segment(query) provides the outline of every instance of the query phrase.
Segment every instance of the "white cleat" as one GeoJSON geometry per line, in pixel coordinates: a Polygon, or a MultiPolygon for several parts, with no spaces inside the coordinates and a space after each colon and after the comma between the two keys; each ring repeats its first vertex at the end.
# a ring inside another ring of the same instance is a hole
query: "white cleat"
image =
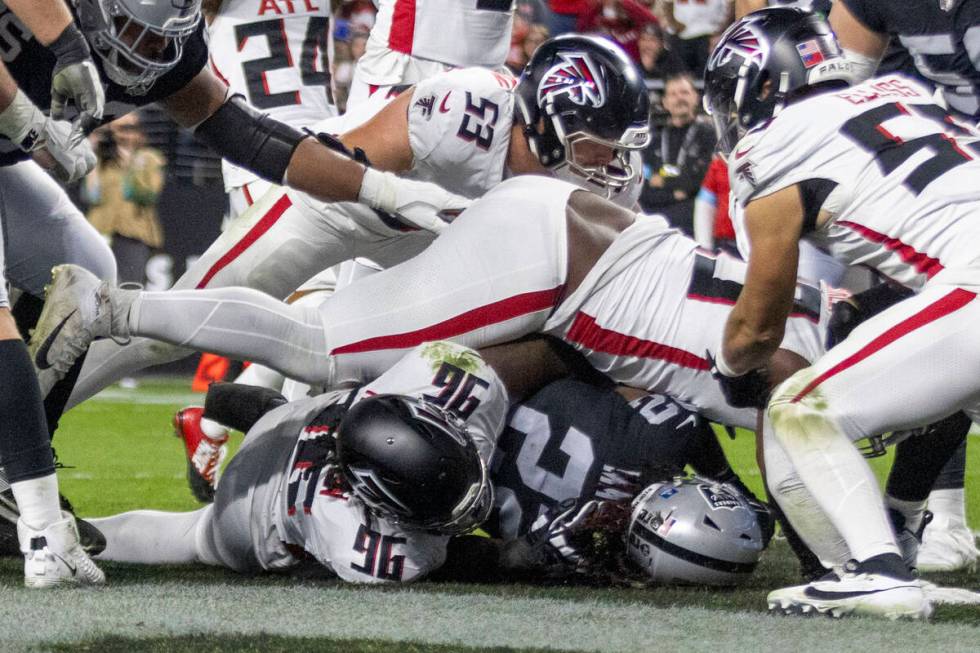
{"type": "Polygon", "coordinates": [[[848,563],[845,573],[839,577],[833,574],[808,584],[775,590],[768,595],[767,601],[770,611],[799,615],[820,614],[838,618],[851,614],[857,615],[883,617],[890,619],[928,619],[932,612],[932,607],[919,581],[913,578],[900,578],[872,571],[873,565],[852,563],[848,563]]]}
{"type": "Polygon", "coordinates": [[[958,520],[954,520],[944,515],[936,515],[933,520],[925,529],[922,543],[918,549],[917,568],[922,572],[947,572],[963,570],[975,570],[980,556],[973,533],[965,524],[958,520]]]}
{"type": "Polygon", "coordinates": [[[19,519],[17,526],[18,536],[25,559],[25,587],[43,589],[68,585],[104,585],[105,575],[82,548],[74,517],[67,513],[63,513],[63,520],[50,524],[42,530],[34,530],[19,519]]]}
{"type": "Polygon", "coordinates": [[[30,341],[29,349],[43,387],[42,392],[47,391],[68,372],[77,359],[84,353],[95,338],[109,336],[111,313],[108,286],[92,273],[76,265],[57,265],[52,272],[52,283],[46,287],[46,302],[30,341]]]}

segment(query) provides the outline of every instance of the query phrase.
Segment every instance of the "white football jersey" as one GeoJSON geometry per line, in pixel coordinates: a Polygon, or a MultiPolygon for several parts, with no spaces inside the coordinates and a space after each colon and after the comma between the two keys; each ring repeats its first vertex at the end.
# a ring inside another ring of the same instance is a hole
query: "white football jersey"
{"type": "MultiPolygon", "coordinates": [[[[616,239],[571,296],[564,300],[546,324],[545,331],[563,339],[585,355],[591,365],[619,383],[668,395],[711,420],[733,426],[755,428],[756,410],[730,407],[711,373],[708,352],[716,352],[722,340],[722,329],[744,283],[746,264],[732,256],[700,250],[695,242],[671,227],[662,216],[642,216],[616,239]]],[[[796,302],[781,347],[796,353],[811,362],[824,352],[818,326],[822,300],[816,287],[798,286],[796,302]]]]}
{"type": "Polygon", "coordinates": [[[742,204],[799,183],[806,213],[805,238],[846,265],[864,265],[914,290],[945,270],[944,278],[977,279],[975,270],[980,266],[980,251],[974,245],[980,237],[980,160],[980,135],[970,127],[953,122],[933,99],[932,91],[902,76],[886,75],[849,88],[804,99],[783,109],[773,120],[743,136],[730,155],[729,166],[732,190],[742,204]],[[824,226],[815,229],[813,222],[821,208],[832,216],[824,226]]]}
{"type": "Polygon", "coordinates": [[[413,58],[459,67],[478,66],[495,68],[503,66],[510,46],[514,7],[514,0],[377,0],[378,12],[375,24],[371,31],[364,56],[358,61],[358,74],[365,83],[380,85],[398,84],[416,80],[406,80],[403,73],[413,58]]]}
{"type": "Polygon", "coordinates": [[[686,27],[679,35],[682,39],[690,39],[716,33],[724,26],[732,0],[673,0],[673,9],[674,17],[686,27]]]}
{"type": "MultiPolygon", "coordinates": [[[[304,458],[304,453],[318,438],[329,437],[327,426],[305,426],[302,431],[288,466],[278,478],[279,492],[271,493],[273,505],[262,507],[273,515],[273,522],[281,540],[289,546],[300,548],[342,579],[352,582],[371,583],[415,580],[438,568],[445,560],[447,536],[407,528],[389,520],[372,516],[357,496],[326,487],[322,467],[304,458]]],[[[440,341],[421,345],[411,351],[379,378],[355,391],[336,391],[291,405],[313,417],[335,405],[343,411],[363,398],[379,394],[394,393],[425,398],[464,419],[483,460],[488,463],[504,424],[507,407],[507,393],[500,379],[474,350],[452,343],[440,341]]]]}
{"type": "Polygon", "coordinates": [[[450,191],[469,197],[478,197],[502,181],[509,147],[514,110],[513,90],[517,80],[510,75],[481,68],[467,68],[447,72],[419,83],[416,87],[408,114],[409,138],[414,156],[413,167],[408,177],[437,183],[450,191]]]}
{"type": "MultiPolygon", "coordinates": [[[[297,0],[293,2],[264,2],[260,0],[225,0],[209,27],[210,64],[215,74],[227,84],[232,92],[243,94],[251,105],[279,120],[297,128],[310,127],[318,121],[337,114],[331,84],[333,53],[332,18],[329,0],[297,0]]],[[[226,190],[243,185],[257,178],[253,173],[223,161],[223,168],[226,190]]]]}

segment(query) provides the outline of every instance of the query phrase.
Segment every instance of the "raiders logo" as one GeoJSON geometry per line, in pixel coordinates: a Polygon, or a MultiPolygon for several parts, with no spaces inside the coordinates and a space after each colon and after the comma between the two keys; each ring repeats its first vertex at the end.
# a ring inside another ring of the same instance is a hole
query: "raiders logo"
{"type": "Polygon", "coordinates": [[[736,495],[721,487],[705,484],[699,484],[699,489],[704,498],[712,510],[728,509],[733,511],[742,505],[741,499],[736,495]]]}

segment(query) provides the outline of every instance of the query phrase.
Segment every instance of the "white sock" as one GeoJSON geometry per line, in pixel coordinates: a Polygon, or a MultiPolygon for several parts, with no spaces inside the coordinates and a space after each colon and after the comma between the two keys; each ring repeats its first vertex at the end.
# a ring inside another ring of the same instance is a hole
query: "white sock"
{"type": "Polygon", "coordinates": [[[227,435],[227,430],[224,426],[217,422],[208,418],[202,417],[200,424],[202,432],[209,438],[219,440],[225,438],[227,435]]]}
{"type": "Polygon", "coordinates": [[[891,496],[886,494],[885,499],[886,506],[899,512],[905,519],[905,523],[904,528],[915,533],[921,525],[923,514],[926,508],[926,501],[912,501],[900,500],[891,496]]]}
{"type": "Polygon", "coordinates": [[[281,374],[266,366],[255,363],[252,363],[241,372],[234,382],[237,383],[279,390],[282,386],[284,378],[281,374]]]}
{"type": "Polygon", "coordinates": [[[966,524],[965,503],[965,491],[962,487],[955,489],[951,489],[933,490],[928,497],[928,508],[937,516],[941,515],[952,523],[961,524],[966,524]]]}
{"type": "Polygon", "coordinates": [[[23,521],[27,525],[35,530],[42,530],[50,524],[61,520],[62,516],[59,499],[58,483],[55,473],[42,477],[11,483],[11,488],[23,521]]]}

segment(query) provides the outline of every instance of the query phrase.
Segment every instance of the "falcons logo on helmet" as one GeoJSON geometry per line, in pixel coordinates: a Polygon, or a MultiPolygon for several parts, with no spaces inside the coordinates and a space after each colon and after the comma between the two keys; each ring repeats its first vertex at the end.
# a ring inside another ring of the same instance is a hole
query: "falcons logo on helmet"
{"type": "Polygon", "coordinates": [[[713,52],[708,64],[708,69],[714,69],[722,66],[729,62],[734,54],[746,60],[757,59],[761,62],[766,56],[766,47],[764,41],[757,35],[752,26],[752,22],[743,22],[724,34],[719,44],[713,52]]]}
{"type": "Polygon", "coordinates": [[[559,53],[560,60],[543,77],[539,85],[537,97],[540,106],[546,99],[550,100],[562,94],[567,95],[575,104],[597,108],[605,104],[605,86],[600,68],[594,64],[588,54],[581,52],[559,53]]]}

